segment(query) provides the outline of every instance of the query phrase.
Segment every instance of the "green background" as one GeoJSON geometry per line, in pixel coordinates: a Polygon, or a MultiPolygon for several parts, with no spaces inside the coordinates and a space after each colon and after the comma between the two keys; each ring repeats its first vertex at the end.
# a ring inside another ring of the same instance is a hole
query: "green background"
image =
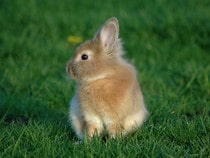
{"type": "Polygon", "coordinates": [[[67,0],[0,0],[0,7],[0,157],[129,157],[209,157],[210,153],[210,0],[135,0],[131,1],[123,0],[89,1],[67,0]],[[77,139],[71,129],[68,120],[68,103],[73,94],[74,83],[66,77],[65,66],[68,60],[72,55],[76,45],[67,41],[68,36],[76,36],[81,37],[85,40],[91,38],[93,34],[105,20],[115,15],[120,21],[120,36],[123,41],[126,52],[125,56],[136,68],[138,72],[138,77],[150,115],[143,127],[133,134],[121,139],[112,139],[105,141],[97,137],[89,142],[85,141],[80,145],[75,144],[77,139]]]}

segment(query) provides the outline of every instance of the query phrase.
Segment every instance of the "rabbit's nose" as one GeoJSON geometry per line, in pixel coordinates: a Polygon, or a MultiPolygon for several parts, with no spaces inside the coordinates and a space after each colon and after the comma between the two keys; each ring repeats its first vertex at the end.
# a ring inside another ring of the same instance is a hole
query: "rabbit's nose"
{"type": "Polygon", "coordinates": [[[68,62],[66,66],[66,73],[69,73],[70,71],[71,62],[68,62]]]}

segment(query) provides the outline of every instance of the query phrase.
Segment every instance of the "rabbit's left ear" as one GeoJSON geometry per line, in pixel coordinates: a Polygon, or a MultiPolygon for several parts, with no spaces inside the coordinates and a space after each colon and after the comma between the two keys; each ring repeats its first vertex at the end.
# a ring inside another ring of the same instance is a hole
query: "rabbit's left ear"
{"type": "Polygon", "coordinates": [[[113,17],[109,19],[108,19],[102,27],[96,34],[97,37],[99,38],[100,42],[105,50],[109,50],[113,48],[117,41],[119,34],[119,26],[117,18],[113,17]]]}

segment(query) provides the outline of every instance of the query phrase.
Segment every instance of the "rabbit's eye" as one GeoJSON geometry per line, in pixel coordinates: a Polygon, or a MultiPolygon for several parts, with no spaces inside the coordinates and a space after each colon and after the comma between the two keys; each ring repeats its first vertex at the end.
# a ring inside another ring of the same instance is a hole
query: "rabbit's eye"
{"type": "Polygon", "coordinates": [[[88,59],[88,55],[86,54],[82,54],[81,57],[82,60],[87,60],[88,59]]]}

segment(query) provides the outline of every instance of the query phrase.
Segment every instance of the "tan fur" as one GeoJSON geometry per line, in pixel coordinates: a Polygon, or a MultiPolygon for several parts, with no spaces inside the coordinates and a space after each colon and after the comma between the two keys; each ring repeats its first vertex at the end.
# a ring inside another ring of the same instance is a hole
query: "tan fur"
{"type": "Polygon", "coordinates": [[[112,138],[122,134],[123,135],[141,126],[147,115],[147,111],[145,107],[142,94],[136,76],[136,72],[133,66],[129,64],[122,57],[123,52],[121,43],[119,37],[118,39],[119,29],[117,18],[109,18],[101,28],[95,35],[93,39],[82,44],[77,48],[76,48],[74,57],[69,62],[67,65],[67,69],[70,77],[76,80],[77,84],[75,95],[71,101],[70,106],[70,117],[73,128],[79,138],[82,140],[86,132],[89,137],[92,137],[95,133],[100,134],[106,131],[112,138]],[[88,54],[88,60],[81,60],[81,54],[88,54]]]}

